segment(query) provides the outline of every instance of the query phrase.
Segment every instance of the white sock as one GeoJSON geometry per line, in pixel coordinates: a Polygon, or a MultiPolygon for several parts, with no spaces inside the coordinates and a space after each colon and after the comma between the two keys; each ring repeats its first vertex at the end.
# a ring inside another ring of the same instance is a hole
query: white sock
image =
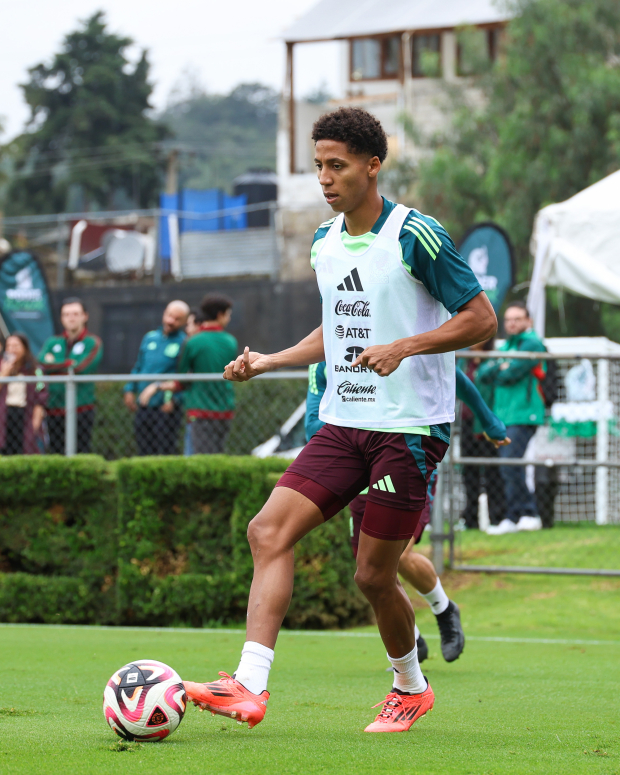
{"type": "Polygon", "coordinates": [[[424,692],[427,687],[427,683],[421,671],[418,660],[417,651],[417,646],[410,653],[400,658],[391,658],[388,653],[388,658],[394,669],[394,676],[393,685],[395,689],[412,694],[418,694],[424,692]]]}
{"type": "Polygon", "coordinates": [[[431,592],[424,594],[418,592],[429,604],[433,612],[436,616],[444,612],[447,608],[450,602],[442,586],[440,579],[438,578],[436,585],[431,592]]]}
{"type": "Polygon", "coordinates": [[[244,645],[242,652],[240,663],[234,676],[244,687],[254,694],[259,694],[266,689],[270,670],[274,657],[274,651],[271,649],[257,642],[247,641],[244,645]]]}
{"type": "Polygon", "coordinates": [[[417,640],[418,640],[420,636],[420,632],[418,628],[417,623],[414,627],[415,631],[415,637],[416,643],[417,645],[417,640]]]}

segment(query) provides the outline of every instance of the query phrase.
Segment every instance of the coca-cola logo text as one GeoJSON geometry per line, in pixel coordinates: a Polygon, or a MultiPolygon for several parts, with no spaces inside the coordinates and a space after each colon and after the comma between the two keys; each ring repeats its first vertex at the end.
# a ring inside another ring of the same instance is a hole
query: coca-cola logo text
{"type": "Polygon", "coordinates": [[[335,312],[336,315],[344,315],[352,317],[361,317],[370,318],[370,305],[368,301],[357,300],[357,301],[350,303],[345,302],[340,300],[336,303],[335,312]]]}

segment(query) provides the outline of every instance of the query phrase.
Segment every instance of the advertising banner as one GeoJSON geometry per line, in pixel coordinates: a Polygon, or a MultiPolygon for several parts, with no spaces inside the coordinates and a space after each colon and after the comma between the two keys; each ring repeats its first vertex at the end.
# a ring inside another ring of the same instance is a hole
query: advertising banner
{"type": "Polygon", "coordinates": [[[459,252],[472,269],[494,308],[497,315],[507,294],[514,284],[514,258],[511,244],[507,234],[502,228],[492,223],[482,223],[472,227],[466,234],[460,244],[459,252]]]}
{"type": "Polygon", "coordinates": [[[53,335],[54,331],[53,315],[46,278],[36,256],[26,251],[13,251],[0,259],[0,325],[4,335],[17,331],[25,333],[28,337],[33,354],[37,355],[46,339],[53,335]]]}

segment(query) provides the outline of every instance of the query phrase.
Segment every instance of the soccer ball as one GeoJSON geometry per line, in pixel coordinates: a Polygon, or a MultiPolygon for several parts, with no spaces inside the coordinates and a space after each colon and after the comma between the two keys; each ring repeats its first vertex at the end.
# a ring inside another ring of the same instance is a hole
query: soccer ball
{"type": "Polygon", "coordinates": [[[176,729],[184,716],[187,700],[186,692],[180,677],[175,671],[164,663],[153,660],[139,660],[126,665],[115,672],[105,687],[103,701],[103,711],[106,721],[116,734],[125,740],[154,741],[162,740],[176,729]]]}

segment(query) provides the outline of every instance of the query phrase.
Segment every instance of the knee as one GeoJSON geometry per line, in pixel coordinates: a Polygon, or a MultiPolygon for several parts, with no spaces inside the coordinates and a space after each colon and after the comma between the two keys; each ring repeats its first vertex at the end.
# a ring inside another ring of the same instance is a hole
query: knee
{"type": "Polygon", "coordinates": [[[355,583],[363,594],[368,598],[374,598],[390,590],[396,583],[396,576],[386,576],[385,572],[376,567],[363,564],[359,564],[355,574],[355,583]]]}
{"type": "Polygon", "coordinates": [[[248,525],[247,534],[248,539],[252,552],[259,551],[269,545],[269,541],[271,537],[271,531],[268,524],[265,520],[261,518],[261,513],[252,519],[248,525]]]}
{"type": "Polygon", "coordinates": [[[261,512],[251,520],[248,526],[247,535],[251,550],[254,557],[259,554],[273,556],[277,555],[291,548],[283,541],[282,531],[278,529],[277,525],[267,518],[261,512]]]}

